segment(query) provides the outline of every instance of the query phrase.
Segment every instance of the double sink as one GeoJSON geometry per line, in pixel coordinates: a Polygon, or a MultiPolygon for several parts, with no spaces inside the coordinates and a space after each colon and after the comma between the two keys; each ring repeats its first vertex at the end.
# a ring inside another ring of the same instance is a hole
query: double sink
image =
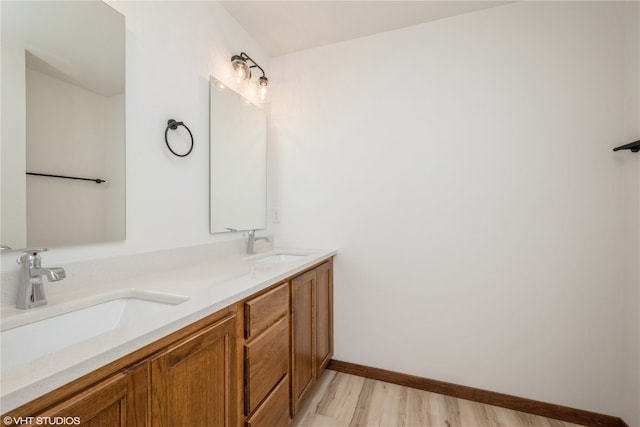
{"type": "MultiPolygon", "coordinates": [[[[116,329],[125,328],[135,322],[150,318],[185,302],[190,298],[186,296],[139,289],[126,289],[99,295],[79,301],[72,301],[64,304],[64,308],[51,306],[38,308],[3,320],[0,333],[2,364],[2,372],[17,366],[27,364],[39,358],[116,329]]],[[[308,254],[276,253],[251,257],[247,259],[250,269],[262,270],[301,260],[308,254]]]]}

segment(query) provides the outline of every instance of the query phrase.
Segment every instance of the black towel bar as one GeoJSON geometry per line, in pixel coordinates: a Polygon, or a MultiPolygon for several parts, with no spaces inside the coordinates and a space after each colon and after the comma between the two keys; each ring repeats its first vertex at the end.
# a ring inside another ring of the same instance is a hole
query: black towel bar
{"type": "Polygon", "coordinates": [[[84,178],[67,176],[57,175],[48,174],[36,173],[26,172],[27,175],[30,175],[46,177],[60,178],[67,179],[81,180],[88,181],[92,181],[98,184],[104,183],[107,181],[97,178],[93,179],[89,178],[84,178]]]}
{"type": "Polygon", "coordinates": [[[637,141],[614,148],[613,151],[625,150],[627,149],[633,151],[631,152],[636,152],[640,151],[640,140],[637,140],[637,141]]]}

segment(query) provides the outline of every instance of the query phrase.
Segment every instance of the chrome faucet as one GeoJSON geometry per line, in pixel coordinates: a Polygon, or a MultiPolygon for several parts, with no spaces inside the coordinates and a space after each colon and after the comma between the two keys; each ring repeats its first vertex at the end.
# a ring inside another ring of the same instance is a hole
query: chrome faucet
{"type": "Polygon", "coordinates": [[[37,249],[26,249],[17,261],[21,266],[19,277],[18,294],[16,306],[20,309],[27,309],[38,306],[43,305],[47,303],[42,278],[45,275],[50,282],[58,281],[65,278],[66,274],[64,269],[59,267],[45,268],[41,267],[41,258],[39,253],[48,250],[45,248],[37,249]]]}
{"type": "Polygon", "coordinates": [[[269,237],[255,237],[255,231],[257,230],[249,230],[248,232],[247,247],[247,254],[251,255],[256,253],[255,244],[256,241],[261,240],[265,240],[266,242],[270,242],[269,237]]]}

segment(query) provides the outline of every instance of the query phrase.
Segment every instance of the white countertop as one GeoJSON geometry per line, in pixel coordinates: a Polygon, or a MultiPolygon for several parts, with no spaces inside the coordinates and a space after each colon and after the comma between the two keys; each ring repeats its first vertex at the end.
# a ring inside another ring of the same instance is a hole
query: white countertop
{"type": "Polygon", "coordinates": [[[97,297],[137,290],[151,291],[187,297],[188,300],[158,313],[46,355],[24,364],[0,371],[0,413],[5,413],[153,342],[316,264],[336,254],[335,250],[315,250],[276,249],[251,256],[239,255],[217,258],[166,272],[144,274],[137,277],[92,287],[85,291],[74,291],[72,295],[58,294],[49,298],[48,305],[25,311],[3,306],[1,318],[2,330],[48,318],[77,309],[88,301],[95,301],[97,297]],[[254,261],[272,254],[302,254],[306,256],[284,262],[254,265],[254,261]]]}

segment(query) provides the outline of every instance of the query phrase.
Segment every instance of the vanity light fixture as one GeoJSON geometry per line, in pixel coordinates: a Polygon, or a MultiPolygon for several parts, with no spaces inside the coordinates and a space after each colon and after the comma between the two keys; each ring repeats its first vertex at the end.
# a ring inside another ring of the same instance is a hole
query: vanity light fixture
{"type": "Polygon", "coordinates": [[[265,74],[264,70],[250,57],[245,52],[241,52],[240,55],[232,55],[231,60],[232,66],[238,83],[245,81],[249,81],[252,76],[251,68],[257,68],[262,72],[262,76],[258,78],[257,84],[259,97],[260,101],[264,102],[266,98],[267,94],[268,79],[265,74]]]}

